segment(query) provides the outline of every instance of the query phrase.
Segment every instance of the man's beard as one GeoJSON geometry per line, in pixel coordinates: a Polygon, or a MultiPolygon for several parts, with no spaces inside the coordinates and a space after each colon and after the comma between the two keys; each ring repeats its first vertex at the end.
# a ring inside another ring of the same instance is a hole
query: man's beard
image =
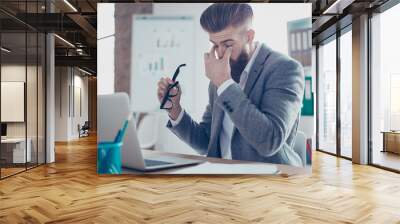
{"type": "Polygon", "coordinates": [[[240,77],[248,62],[250,57],[248,53],[243,50],[240,54],[238,58],[235,60],[230,59],[231,75],[232,79],[237,83],[241,82],[240,81],[240,77]]]}

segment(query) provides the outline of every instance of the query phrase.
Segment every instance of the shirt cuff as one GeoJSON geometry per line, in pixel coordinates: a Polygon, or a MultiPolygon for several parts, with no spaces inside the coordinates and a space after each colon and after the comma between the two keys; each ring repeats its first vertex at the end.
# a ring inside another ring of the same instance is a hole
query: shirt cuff
{"type": "Polygon", "coordinates": [[[235,81],[233,79],[229,79],[225,81],[218,87],[217,92],[218,95],[221,95],[223,91],[229,87],[230,85],[235,83],[235,81]]]}
{"type": "Polygon", "coordinates": [[[182,118],[184,114],[184,110],[181,110],[181,111],[178,116],[176,120],[172,120],[171,118],[169,119],[173,127],[179,124],[182,119],[182,118]]]}

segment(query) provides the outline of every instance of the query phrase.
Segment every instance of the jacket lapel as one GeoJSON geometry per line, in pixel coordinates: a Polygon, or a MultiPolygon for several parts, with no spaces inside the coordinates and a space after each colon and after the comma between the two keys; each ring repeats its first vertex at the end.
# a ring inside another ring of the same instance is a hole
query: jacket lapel
{"type": "MultiPolygon", "coordinates": [[[[222,124],[223,118],[223,109],[219,106],[215,104],[213,107],[212,116],[212,123],[211,128],[210,143],[208,148],[208,152],[207,156],[212,157],[216,157],[220,158],[221,154],[219,144],[219,135],[221,131],[222,124]]],[[[217,96],[216,91],[215,89],[214,98],[214,103],[217,96]]]]}
{"type": "Polygon", "coordinates": [[[257,56],[256,57],[253,65],[249,73],[247,81],[245,85],[244,91],[247,96],[249,96],[250,92],[252,89],[262,70],[264,66],[264,64],[270,52],[270,49],[264,44],[262,44],[257,56]]]}
{"type": "MultiPolygon", "coordinates": [[[[268,56],[270,53],[271,49],[269,48],[264,44],[262,44],[249,73],[244,89],[244,92],[248,97],[263,68],[266,60],[268,56]]],[[[238,159],[237,155],[238,155],[241,153],[236,150],[239,150],[234,143],[235,136],[238,132],[236,127],[234,127],[231,140],[231,149],[232,159],[238,159]]]]}

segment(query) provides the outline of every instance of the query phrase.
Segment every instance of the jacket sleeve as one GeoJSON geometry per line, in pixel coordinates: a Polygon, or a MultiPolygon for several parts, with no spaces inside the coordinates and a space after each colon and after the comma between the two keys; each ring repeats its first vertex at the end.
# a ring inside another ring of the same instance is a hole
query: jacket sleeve
{"type": "Polygon", "coordinates": [[[203,115],[200,123],[193,120],[190,115],[185,112],[181,120],[177,125],[173,126],[169,120],[167,126],[175,135],[185,142],[199,153],[203,155],[207,153],[208,146],[210,138],[211,129],[212,113],[212,108],[213,102],[212,92],[211,90],[212,86],[210,83],[209,88],[209,102],[203,115]]]}
{"type": "Polygon", "coordinates": [[[236,83],[229,86],[216,100],[216,105],[221,106],[230,117],[238,131],[247,141],[251,146],[257,150],[260,155],[268,157],[275,154],[285,142],[299,114],[302,104],[302,100],[304,88],[304,76],[302,66],[294,60],[283,60],[276,63],[272,69],[268,79],[264,85],[261,102],[258,108],[251,102],[241,88],[236,83]]]}

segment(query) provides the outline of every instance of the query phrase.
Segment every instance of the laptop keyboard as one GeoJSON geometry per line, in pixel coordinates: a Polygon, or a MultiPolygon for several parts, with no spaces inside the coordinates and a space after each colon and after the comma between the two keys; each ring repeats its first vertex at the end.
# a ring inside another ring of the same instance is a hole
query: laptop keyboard
{"type": "Polygon", "coordinates": [[[153,166],[166,165],[171,164],[173,163],[167,162],[156,160],[145,159],[144,162],[145,162],[145,166],[149,167],[153,166]]]}

